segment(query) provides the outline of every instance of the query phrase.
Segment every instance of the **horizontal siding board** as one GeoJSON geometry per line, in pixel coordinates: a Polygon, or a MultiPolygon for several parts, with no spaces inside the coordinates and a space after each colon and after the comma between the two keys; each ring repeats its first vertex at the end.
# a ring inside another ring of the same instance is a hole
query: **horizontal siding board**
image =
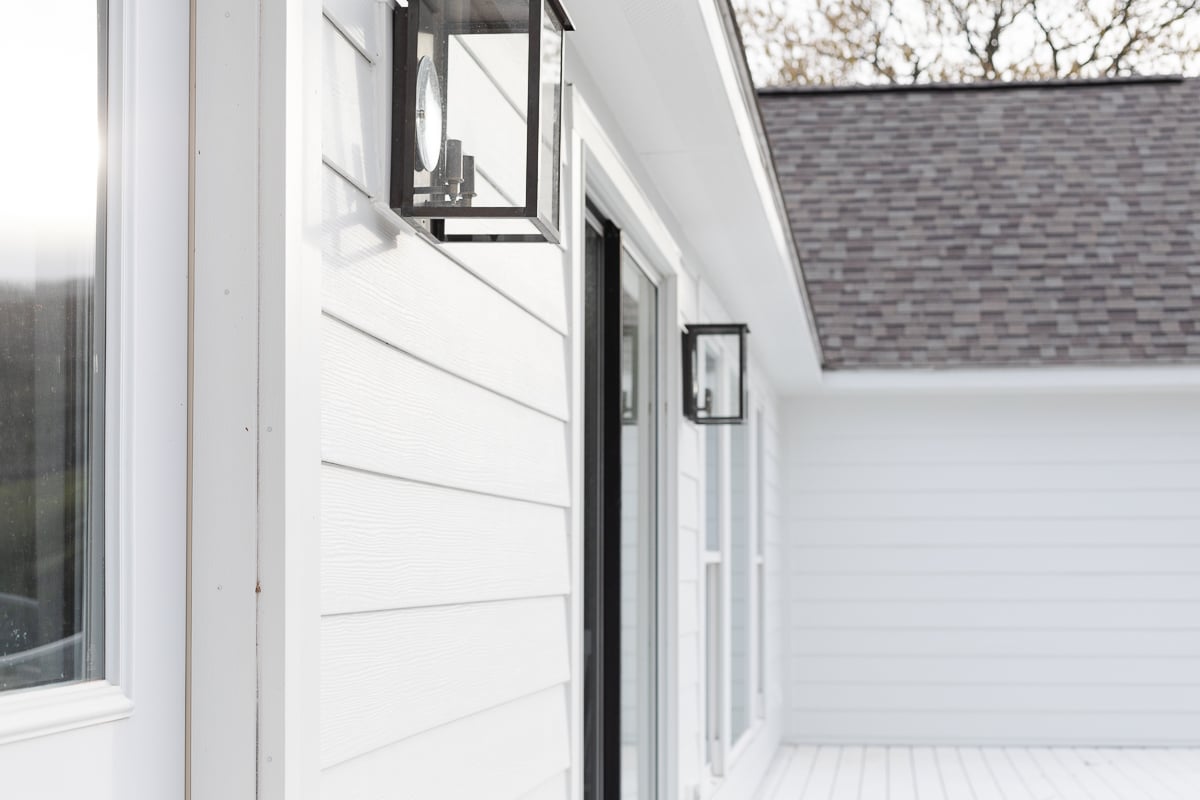
{"type": "Polygon", "coordinates": [[[341,31],[377,63],[381,57],[381,19],[387,19],[390,23],[391,15],[381,15],[379,0],[323,0],[324,14],[333,20],[341,31]]]}
{"type": "MultiPolygon", "coordinates": [[[[1118,637],[1108,630],[1092,630],[980,629],[972,627],[956,629],[893,629],[805,628],[794,625],[791,629],[792,651],[797,656],[867,656],[885,662],[889,659],[917,657],[990,657],[1005,658],[1017,654],[1024,656],[1094,658],[1129,656],[1165,658],[1200,658],[1200,635],[1185,636],[1174,630],[1137,629],[1121,631],[1118,637]]],[[[836,675],[838,664],[830,664],[830,675],[836,675]]]]}
{"type": "Polygon", "coordinates": [[[568,418],[568,390],[566,342],[563,336],[419,239],[391,234],[367,199],[333,170],[324,171],[325,224],[323,234],[323,306],[328,313],[435,366],[563,420],[568,418]]]}
{"type": "Polygon", "coordinates": [[[849,435],[867,438],[885,438],[899,434],[953,438],[1025,436],[1031,434],[1068,438],[1103,438],[1128,435],[1171,436],[1182,434],[1200,435],[1200,421],[1194,417],[1198,392],[1162,392],[1139,390],[1121,394],[1014,392],[1003,395],[926,394],[922,396],[848,397],[803,400],[789,406],[788,429],[808,439],[838,435],[849,435]]]}
{"type": "Polygon", "coordinates": [[[805,627],[857,628],[895,627],[989,629],[1084,629],[1101,630],[1124,629],[1166,629],[1191,631],[1193,636],[1200,632],[1200,602],[1123,602],[1051,603],[1015,600],[1007,602],[963,602],[953,603],[918,601],[905,603],[856,601],[841,602],[813,601],[800,604],[790,610],[792,624],[805,627]]]}
{"type": "Polygon", "coordinates": [[[569,731],[564,687],[553,687],[438,727],[325,770],[321,777],[321,796],[333,800],[393,800],[398,797],[474,800],[481,798],[512,800],[536,797],[534,793],[561,776],[569,764],[569,731]]]}
{"type": "Polygon", "coordinates": [[[323,104],[322,152],[325,158],[374,196],[381,192],[383,178],[376,101],[376,70],[335,27],[327,18],[322,28],[322,49],[324,58],[322,94],[323,104]]]}
{"type": "Polygon", "coordinates": [[[563,770],[528,793],[521,795],[520,800],[568,800],[571,796],[569,777],[570,773],[563,770]]]}
{"type": "Polygon", "coordinates": [[[992,572],[982,581],[977,574],[901,574],[857,573],[834,575],[799,573],[792,587],[793,602],[802,603],[814,600],[966,602],[1011,600],[1017,598],[1028,601],[1101,601],[1120,598],[1135,601],[1180,601],[1200,602],[1200,574],[1148,574],[1137,572],[1121,575],[1110,574],[999,574],[992,572]]]}
{"type": "Polygon", "coordinates": [[[1014,525],[1011,520],[922,518],[902,519],[849,519],[801,520],[798,513],[789,518],[790,540],[795,547],[879,545],[913,547],[940,545],[964,547],[994,546],[999,547],[1022,547],[1031,550],[1059,547],[1099,547],[1122,546],[1148,548],[1196,545],[1200,540],[1200,527],[1195,520],[1152,518],[1135,520],[1136,524],[1127,519],[1066,519],[1040,520],[1035,524],[1014,525]]]}
{"type": "Polygon", "coordinates": [[[1015,470],[1009,465],[981,464],[960,464],[951,469],[910,469],[907,465],[885,464],[865,464],[795,465],[792,480],[800,498],[812,492],[851,493],[918,492],[932,494],[964,492],[1049,492],[1108,491],[1127,492],[1200,491],[1200,462],[1193,464],[1160,463],[1078,464],[1029,464],[1015,470]]]}
{"type": "Polygon", "coordinates": [[[1130,546],[1059,548],[984,547],[962,548],[947,545],[926,547],[880,546],[845,547],[796,547],[793,562],[796,575],[849,572],[867,576],[877,573],[967,574],[1050,574],[1079,575],[1093,573],[1119,575],[1200,574],[1200,546],[1141,548],[1130,546]]]}
{"type": "Polygon", "coordinates": [[[1096,518],[1181,518],[1194,520],[1200,526],[1200,509],[1196,501],[1197,491],[1163,490],[1144,490],[1136,492],[1077,491],[1033,492],[970,492],[950,493],[876,492],[861,490],[836,493],[808,492],[800,489],[792,497],[798,523],[809,519],[908,518],[1009,518],[1013,519],[1096,518]]]}
{"type": "Polygon", "coordinates": [[[564,509],[457,491],[326,465],[322,472],[322,613],[334,614],[565,594],[569,591],[567,515],[564,509]]]}
{"type": "Polygon", "coordinates": [[[512,243],[499,247],[481,246],[477,244],[448,244],[442,248],[473,273],[550,326],[564,335],[568,334],[568,275],[564,250],[552,244],[522,244],[512,243]]]}
{"type": "Polygon", "coordinates": [[[326,617],[322,622],[321,742],[322,766],[328,767],[403,740],[433,728],[568,681],[569,675],[565,601],[561,598],[536,599],[326,617]]]}
{"type": "Polygon", "coordinates": [[[1146,436],[1082,436],[1068,439],[1017,434],[1010,437],[986,436],[952,439],[897,435],[875,438],[842,436],[805,439],[801,445],[791,450],[786,460],[789,466],[844,465],[966,465],[1009,464],[1121,464],[1131,462],[1154,464],[1178,464],[1181,468],[1194,469],[1200,449],[1200,434],[1182,433],[1174,435],[1146,436]]]}
{"type": "Polygon", "coordinates": [[[1134,686],[1173,685],[1192,683],[1200,672],[1200,658],[1162,658],[1127,656],[1058,658],[1014,656],[956,657],[934,656],[882,659],[870,656],[803,656],[793,659],[791,666],[797,683],[832,681],[855,683],[878,683],[891,685],[941,683],[949,685],[1089,685],[1134,686]],[[835,676],[830,673],[831,659],[837,659],[835,676]]]}
{"type": "Polygon", "coordinates": [[[322,454],[325,461],[392,476],[565,507],[569,504],[568,491],[567,427],[564,423],[459,379],[326,317],[322,346],[322,454]]]}
{"type": "Polygon", "coordinates": [[[980,686],[930,682],[925,684],[873,683],[813,683],[795,682],[789,701],[795,711],[950,711],[958,713],[983,712],[1053,712],[1099,714],[1134,714],[1141,713],[1176,714],[1195,717],[1200,714],[1200,687],[1103,685],[1099,687],[1076,685],[1028,685],[992,684],[981,690],[980,686]]]}

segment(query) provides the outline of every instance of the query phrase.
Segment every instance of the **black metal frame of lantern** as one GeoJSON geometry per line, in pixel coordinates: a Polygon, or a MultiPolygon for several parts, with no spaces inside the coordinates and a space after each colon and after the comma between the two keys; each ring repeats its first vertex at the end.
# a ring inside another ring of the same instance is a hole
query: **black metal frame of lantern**
{"type": "Polygon", "coordinates": [[[723,324],[703,324],[686,326],[683,335],[683,369],[684,413],[688,419],[698,424],[710,425],[721,424],[743,424],[747,419],[746,398],[747,351],[746,344],[749,328],[747,324],[727,323],[723,324]],[[738,335],[738,403],[736,416],[711,416],[712,406],[711,389],[708,398],[701,402],[699,381],[701,366],[699,361],[704,338],[738,335]]]}
{"type": "MultiPolygon", "coordinates": [[[[553,157],[561,159],[563,90],[563,38],[575,28],[560,0],[510,0],[528,5],[527,28],[523,31],[500,21],[491,32],[472,23],[470,33],[528,33],[528,97],[525,118],[525,197],[523,206],[474,206],[476,169],[475,158],[462,152],[462,141],[449,138],[447,115],[441,114],[442,157],[433,170],[423,170],[417,142],[418,86],[421,70],[419,41],[422,8],[431,7],[426,13],[436,14],[452,3],[460,7],[478,0],[409,0],[408,7],[398,5],[394,10],[391,179],[391,208],[437,242],[560,242],[560,202],[552,201],[550,209],[539,207],[541,181],[554,180],[553,195],[556,199],[561,187],[561,171],[555,167],[548,176],[540,174],[541,123],[543,113],[555,113],[553,157]],[[557,102],[554,109],[544,109],[541,100],[545,12],[555,16],[559,34],[557,102]],[[529,220],[536,233],[468,233],[447,231],[447,220],[529,220]],[[417,196],[434,194],[450,198],[451,205],[417,204],[417,196]],[[430,172],[430,186],[416,186],[415,174],[424,171],[430,172]]],[[[442,93],[451,85],[447,59],[449,37],[465,32],[446,25],[434,50],[434,74],[443,80],[442,93]]]]}

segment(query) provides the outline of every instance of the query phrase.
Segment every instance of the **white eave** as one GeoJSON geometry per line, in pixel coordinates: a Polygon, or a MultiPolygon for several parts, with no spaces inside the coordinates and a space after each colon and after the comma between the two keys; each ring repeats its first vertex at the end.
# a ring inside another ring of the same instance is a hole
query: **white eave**
{"type": "Polygon", "coordinates": [[[569,5],[577,30],[570,37],[568,79],[579,83],[613,135],[638,161],[634,168],[682,248],[686,268],[709,284],[733,321],[750,323],[752,353],[778,392],[787,394],[818,386],[821,378],[819,347],[803,287],[799,262],[728,0],[577,0],[569,5]]]}

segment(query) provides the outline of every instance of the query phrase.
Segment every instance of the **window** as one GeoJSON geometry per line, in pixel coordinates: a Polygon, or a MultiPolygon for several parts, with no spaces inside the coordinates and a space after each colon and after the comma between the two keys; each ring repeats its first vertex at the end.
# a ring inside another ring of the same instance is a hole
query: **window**
{"type": "Polygon", "coordinates": [[[752,595],[750,562],[752,555],[750,445],[748,426],[744,424],[730,427],[730,495],[731,517],[730,568],[731,599],[730,621],[731,671],[730,679],[731,725],[731,742],[736,744],[750,728],[752,719],[752,595]]]}
{"type": "MultiPolygon", "coordinates": [[[[705,485],[704,498],[705,520],[704,572],[705,654],[705,704],[706,754],[715,774],[722,774],[724,758],[724,739],[723,726],[726,695],[724,689],[724,600],[723,595],[724,577],[723,552],[725,503],[724,498],[724,442],[726,431],[724,426],[705,426],[705,485]]],[[[704,354],[704,371],[707,385],[716,386],[719,372],[719,355],[716,350],[707,349],[704,354]]]]}
{"type": "MultiPolygon", "coordinates": [[[[705,724],[708,762],[714,775],[724,774],[731,757],[765,714],[764,604],[765,542],[763,415],[760,410],[741,425],[706,426],[704,430],[704,598],[705,724]]],[[[717,387],[721,395],[740,391],[740,376],[728,368],[731,361],[718,347],[707,347],[702,358],[705,385],[717,387]]],[[[747,396],[747,407],[753,407],[752,398],[747,396]]]]}
{"type": "Polygon", "coordinates": [[[753,598],[755,606],[752,615],[755,621],[753,700],[756,719],[765,717],[766,655],[766,618],[765,588],[766,582],[765,559],[767,531],[766,485],[767,481],[763,411],[759,410],[754,415],[755,459],[755,511],[753,573],[753,598]]]}
{"type": "Polygon", "coordinates": [[[105,2],[70,0],[66,6],[24,2],[10,7],[0,39],[0,104],[11,122],[0,127],[0,152],[7,153],[4,193],[0,194],[0,691],[103,677],[103,596],[104,286],[105,214],[103,174],[99,167],[103,144],[105,2]],[[55,31],[54,56],[47,58],[44,40],[30,31],[55,31]]]}

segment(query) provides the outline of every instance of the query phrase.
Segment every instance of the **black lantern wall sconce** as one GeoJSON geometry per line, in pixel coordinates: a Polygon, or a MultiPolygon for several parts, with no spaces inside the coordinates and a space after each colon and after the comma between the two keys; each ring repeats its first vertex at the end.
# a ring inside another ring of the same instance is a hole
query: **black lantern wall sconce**
{"type": "Polygon", "coordinates": [[[746,419],[746,381],[747,365],[746,344],[749,328],[744,324],[705,324],[687,326],[683,334],[684,398],[684,413],[687,418],[698,424],[742,424],[746,419]]]}
{"type": "Polygon", "coordinates": [[[391,208],[438,242],[559,242],[564,33],[574,28],[560,0],[410,0],[394,10],[394,52],[391,173],[391,208]]]}

